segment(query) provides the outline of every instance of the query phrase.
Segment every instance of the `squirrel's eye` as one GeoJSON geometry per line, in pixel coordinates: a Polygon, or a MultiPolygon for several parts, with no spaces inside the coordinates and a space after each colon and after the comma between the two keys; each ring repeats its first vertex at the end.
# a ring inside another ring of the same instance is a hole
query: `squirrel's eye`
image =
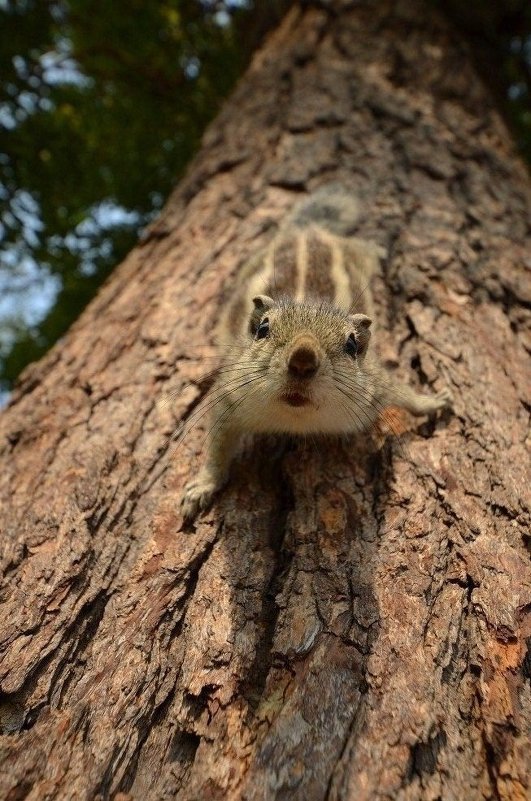
{"type": "Polygon", "coordinates": [[[256,339],[261,339],[267,337],[269,333],[269,322],[268,318],[264,318],[260,324],[256,332],[256,339]]]}
{"type": "Polygon", "coordinates": [[[353,358],[357,355],[358,351],[358,343],[357,343],[354,335],[350,334],[346,341],[345,348],[346,352],[353,358]]]}

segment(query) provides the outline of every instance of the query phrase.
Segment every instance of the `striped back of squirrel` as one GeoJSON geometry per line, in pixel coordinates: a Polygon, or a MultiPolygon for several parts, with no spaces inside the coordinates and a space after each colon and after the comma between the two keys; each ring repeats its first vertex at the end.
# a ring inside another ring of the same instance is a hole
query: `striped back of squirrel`
{"type": "Polygon", "coordinates": [[[283,226],[269,245],[240,269],[237,279],[238,284],[220,325],[220,340],[228,345],[234,343],[247,331],[249,316],[253,307],[252,298],[262,293],[276,299],[288,298],[298,303],[325,303],[346,312],[359,312],[372,316],[372,305],[369,285],[371,276],[377,268],[379,258],[383,253],[383,249],[373,243],[350,236],[339,236],[312,221],[305,225],[291,223],[283,226]]]}

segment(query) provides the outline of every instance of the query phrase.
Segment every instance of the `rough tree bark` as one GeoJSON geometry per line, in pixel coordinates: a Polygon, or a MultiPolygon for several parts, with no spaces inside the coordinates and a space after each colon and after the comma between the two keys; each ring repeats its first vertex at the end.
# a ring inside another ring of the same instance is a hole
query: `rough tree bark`
{"type": "Polygon", "coordinates": [[[294,6],[279,30],[271,36],[204,139],[204,147],[158,221],[66,336],[46,358],[26,371],[9,408],[1,415],[2,602],[0,614],[0,798],[4,799],[337,799],[461,800],[530,798],[529,770],[531,591],[526,398],[531,290],[527,282],[530,182],[463,44],[421,0],[294,6]],[[207,389],[205,357],[213,357],[212,330],[232,276],[248,255],[266,242],[295,199],[322,182],[347,176],[358,188],[364,210],[357,235],[378,241],[390,251],[376,286],[382,357],[419,385],[452,386],[456,413],[421,425],[403,415],[404,448],[361,440],[323,446],[259,442],[236,464],[230,485],[192,530],[181,531],[179,495],[189,472],[197,469],[204,435],[203,420],[176,450],[166,444],[171,431],[190,418],[207,389]],[[169,406],[156,403],[171,391],[177,394],[169,406]]]}

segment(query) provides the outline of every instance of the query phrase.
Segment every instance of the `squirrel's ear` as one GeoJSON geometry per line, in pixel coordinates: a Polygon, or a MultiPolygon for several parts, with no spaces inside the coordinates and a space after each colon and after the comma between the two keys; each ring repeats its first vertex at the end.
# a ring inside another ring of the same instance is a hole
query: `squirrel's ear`
{"type": "Polygon", "coordinates": [[[262,313],[270,308],[275,305],[275,301],[271,297],[264,295],[258,295],[253,298],[252,301],[256,310],[258,310],[262,313]]]}
{"type": "Polygon", "coordinates": [[[356,331],[368,330],[372,323],[372,319],[364,314],[355,314],[353,315],[349,315],[349,319],[353,325],[356,331]]]}
{"type": "Polygon", "coordinates": [[[256,333],[258,326],[266,311],[275,306],[275,302],[271,297],[264,295],[258,295],[252,299],[254,306],[250,319],[249,328],[250,332],[254,335],[256,333]]]}
{"type": "Polygon", "coordinates": [[[358,345],[358,359],[362,359],[366,352],[369,342],[371,334],[370,329],[372,322],[371,318],[364,314],[355,314],[353,315],[349,315],[349,319],[354,329],[356,341],[358,345]]]}

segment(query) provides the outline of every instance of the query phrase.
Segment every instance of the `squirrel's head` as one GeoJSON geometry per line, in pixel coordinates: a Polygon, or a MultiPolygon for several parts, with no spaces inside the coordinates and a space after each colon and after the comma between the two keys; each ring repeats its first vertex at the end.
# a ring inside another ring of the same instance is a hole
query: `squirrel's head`
{"type": "Polygon", "coordinates": [[[313,406],[332,400],[334,392],[340,393],[349,382],[355,381],[362,371],[370,338],[371,319],[363,314],[347,314],[327,304],[297,303],[287,300],[276,301],[264,294],[253,298],[253,308],[249,322],[249,332],[252,338],[249,355],[257,368],[267,372],[281,400],[293,407],[313,406]]]}
{"type": "Polygon", "coordinates": [[[254,349],[268,351],[288,348],[289,355],[286,364],[297,363],[296,353],[302,348],[308,350],[308,358],[318,370],[320,352],[324,350],[331,358],[348,357],[360,365],[364,360],[370,339],[371,318],[364,314],[347,314],[325,303],[317,304],[296,303],[291,301],[276,301],[266,295],[260,295],[253,298],[254,307],[249,320],[249,330],[255,342],[262,344],[254,349]],[[303,346],[298,343],[304,341],[303,346]]]}

